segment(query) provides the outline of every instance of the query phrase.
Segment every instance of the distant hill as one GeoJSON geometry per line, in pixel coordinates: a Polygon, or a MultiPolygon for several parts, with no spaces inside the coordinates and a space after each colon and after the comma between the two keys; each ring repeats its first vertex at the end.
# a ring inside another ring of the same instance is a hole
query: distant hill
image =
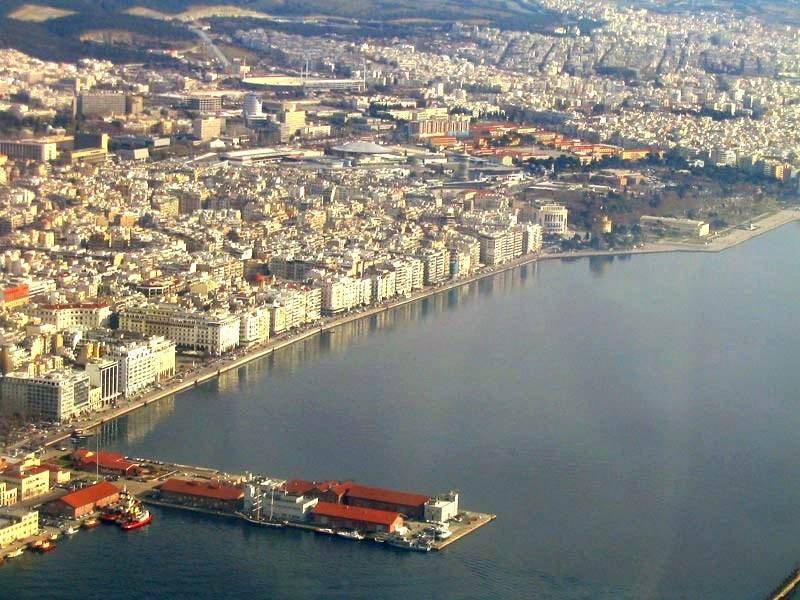
{"type": "MultiPolygon", "coordinates": [[[[145,44],[105,44],[84,41],[88,33],[107,30],[131,33],[144,40],[171,42],[192,38],[182,22],[196,18],[255,19],[265,16],[279,16],[289,18],[319,17],[325,19],[358,20],[370,28],[379,23],[393,29],[448,25],[456,21],[473,24],[489,24],[506,29],[546,30],[561,22],[561,17],[538,6],[535,1],[523,0],[218,0],[62,0],[3,0],[0,4],[0,45],[15,48],[32,55],[53,60],[74,60],[81,56],[94,56],[119,61],[136,61],[153,57],[144,52],[145,44]]],[[[580,23],[584,29],[594,24],[580,23]]]]}
{"type": "Polygon", "coordinates": [[[626,4],[665,13],[690,13],[702,10],[707,11],[732,11],[738,13],[744,18],[757,18],[763,21],[784,24],[800,25],[800,2],[796,0],[627,0],[626,4]]]}

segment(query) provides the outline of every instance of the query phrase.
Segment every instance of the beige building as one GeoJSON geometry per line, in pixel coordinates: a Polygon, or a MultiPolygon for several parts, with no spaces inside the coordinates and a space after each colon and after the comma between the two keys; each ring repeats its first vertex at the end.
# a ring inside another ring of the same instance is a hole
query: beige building
{"type": "Polygon", "coordinates": [[[40,318],[43,323],[54,325],[58,330],[71,329],[93,329],[107,326],[111,315],[111,309],[109,305],[98,303],[86,303],[82,304],[71,304],[39,305],[33,311],[33,316],[40,318]]]}
{"type": "Polygon", "coordinates": [[[568,217],[568,210],[565,206],[555,203],[549,203],[538,206],[537,215],[538,224],[542,227],[544,234],[548,234],[563,235],[567,233],[568,217]]]}
{"type": "Polygon", "coordinates": [[[14,487],[9,486],[6,482],[0,482],[0,507],[5,507],[10,506],[14,504],[18,501],[18,489],[14,487]]]}
{"type": "Polygon", "coordinates": [[[17,489],[17,497],[18,501],[23,501],[46,494],[50,488],[50,473],[48,469],[44,467],[38,466],[27,469],[17,470],[13,468],[4,472],[0,473],[0,480],[9,486],[17,489]]]}
{"type": "Polygon", "coordinates": [[[0,547],[4,547],[14,542],[36,535],[39,531],[39,515],[37,511],[0,514],[0,547]]]}
{"type": "Polygon", "coordinates": [[[157,335],[162,336],[185,348],[200,350],[212,355],[220,355],[236,347],[240,341],[240,317],[226,313],[212,314],[193,312],[179,305],[163,304],[127,308],[120,313],[119,326],[121,330],[139,333],[146,335],[157,335]]]}

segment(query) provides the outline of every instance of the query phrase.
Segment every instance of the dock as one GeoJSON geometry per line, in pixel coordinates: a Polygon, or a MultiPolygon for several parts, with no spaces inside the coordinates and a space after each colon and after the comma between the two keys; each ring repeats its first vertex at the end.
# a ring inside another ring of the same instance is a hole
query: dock
{"type": "MultiPolygon", "coordinates": [[[[144,458],[130,457],[140,467],[136,475],[121,478],[111,477],[114,483],[145,504],[169,510],[179,510],[211,518],[220,518],[245,524],[252,522],[239,508],[199,505],[195,503],[178,501],[161,496],[160,485],[172,477],[193,482],[197,485],[217,484],[236,488],[253,479],[251,475],[228,474],[213,468],[165,462],[144,458]]],[[[425,539],[429,551],[441,551],[496,519],[496,515],[460,509],[446,524],[449,534],[444,539],[431,533],[432,524],[422,520],[420,515],[415,519],[405,517],[401,523],[404,527],[397,532],[411,539],[425,539]]],[[[68,491],[62,488],[52,488],[48,494],[24,502],[28,509],[40,509],[39,531],[36,535],[20,540],[0,549],[0,561],[20,549],[29,551],[39,541],[65,537],[64,530],[74,528],[76,535],[83,531],[82,521],[47,515],[47,505],[61,498],[68,491]]],[[[318,534],[334,534],[330,528],[308,518],[281,522],[283,527],[297,531],[318,534]]],[[[361,532],[363,543],[383,547],[392,547],[385,543],[388,532],[367,530],[361,532]]],[[[90,485],[98,481],[97,473],[77,470],[73,477],[90,485]]],[[[273,481],[286,481],[278,478],[268,478],[273,481]]],[[[107,479],[100,475],[99,480],[107,479]]]]}

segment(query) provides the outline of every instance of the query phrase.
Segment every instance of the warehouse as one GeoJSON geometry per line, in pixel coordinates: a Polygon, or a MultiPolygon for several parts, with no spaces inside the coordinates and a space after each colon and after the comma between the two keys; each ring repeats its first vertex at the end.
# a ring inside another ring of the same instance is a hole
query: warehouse
{"type": "Polygon", "coordinates": [[[110,483],[104,481],[68,494],[51,504],[48,510],[51,514],[57,514],[71,518],[78,519],[108,505],[118,502],[119,498],[119,489],[110,483]]]}
{"type": "Polygon", "coordinates": [[[319,502],[312,510],[312,516],[315,523],[327,527],[353,529],[368,532],[385,532],[392,533],[397,529],[403,526],[403,517],[396,512],[392,512],[323,502],[319,502]]]}
{"type": "Polygon", "coordinates": [[[229,512],[241,510],[243,503],[244,493],[242,489],[210,481],[201,481],[177,479],[169,479],[159,487],[160,495],[163,500],[193,507],[229,512]]]}
{"type": "Polygon", "coordinates": [[[424,517],[424,508],[429,496],[352,484],[348,488],[343,500],[346,505],[401,513],[408,518],[420,520],[424,517]]]}

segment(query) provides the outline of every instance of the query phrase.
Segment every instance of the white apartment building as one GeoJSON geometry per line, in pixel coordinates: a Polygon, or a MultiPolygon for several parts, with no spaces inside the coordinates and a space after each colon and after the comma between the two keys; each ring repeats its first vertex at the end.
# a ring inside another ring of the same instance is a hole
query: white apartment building
{"type": "Polygon", "coordinates": [[[423,281],[425,285],[433,285],[445,281],[448,277],[450,272],[449,253],[446,249],[432,249],[428,248],[419,252],[416,256],[422,263],[423,267],[423,281]]]}
{"type": "Polygon", "coordinates": [[[317,281],[322,291],[322,311],[326,314],[335,314],[349,310],[361,305],[369,304],[372,299],[372,282],[368,279],[358,279],[346,276],[328,275],[317,281]]]}
{"type": "MultiPolygon", "coordinates": [[[[481,232],[478,237],[480,244],[480,262],[487,266],[493,266],[501,264],[514,258],[514,239],[511,230],[502,230],[498,231],[489,231],[481,232]]],[[[520,252],[521,250],[521,236],[520,234],[520,252]]]]}
{"type": "Polygon", "coordinates": [[[161,304],[163,305],[148,305],[124,309],[120,314],[119,329],[147,335],[159,335],[173,341],[176,345],[190,349],[203,351],[212,355],[220,355],[236,347],[240,341],[240,320],[238,316],[227,313],[210,314],[193,312],[177,305],[161,304]]]}
{"type": "Polygon", "coordinates": [[[248,344],[266,341],[269,337],[270,333],[270,311],[268,307],[264,306],[252,308],[240,313],[240,333],[239,335],[241,344],[248,344]]]}
{"type": "Polygon", "coordinates": [[[110,306],[102,303],[83,303],[81,304],[66,304],[40,305],[33,309],[32,315],[42,320],[43,323],[54,325],[59,331],[67,329],[80,329],[84,330],[102,327],[107,327],[112,312],[110,306]]]}
{"type": "Polygon", "coordinates": [[[381,302],[396,295],[396,284],[397,274],[395,270],[384,269],[371,275],[370,278],[372,285],[372,297],[374,302],[381,302]]]}
{"type": "Polygon", "coordinates": [[[163,337],[155,336],[146,341],[131,341],[113,348],[107,357],[117,362],[119,382],[118,392],[127,397],[134,395],[155,382],[174,376],[176,367],[175,358],[175,343],[163,337]]]}
{"type": "Polygon", "coordinates": [[[415,290],[422,289],[424,278],[424,268],[422,263],[419,259],[411,257],[394,258],[383,265],[395,271],[396,275],[395,280],[395,289],[396,295],[408,296],[415,290]]]}

